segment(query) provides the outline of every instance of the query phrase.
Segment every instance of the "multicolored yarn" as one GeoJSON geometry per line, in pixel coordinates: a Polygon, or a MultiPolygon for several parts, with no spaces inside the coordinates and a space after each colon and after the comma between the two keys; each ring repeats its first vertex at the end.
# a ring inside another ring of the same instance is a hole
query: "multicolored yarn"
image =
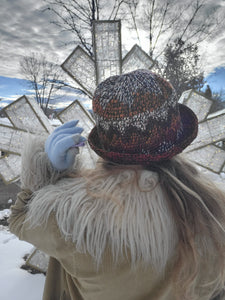
{"type": "Polygon", "coordinates": [[[198,121],[196,115],[187,107],[178,103],[176,93],[174,89],[169,82],[157,75],[147,70],[137,70],[126,74],[110,77],[98,85],[93,98],[93,109],[96,125],[91,132],[88,139],[90,145],[95,152],[104,159],[123,164],[143,164],[147,165],[154,161],[158,161],[170,158],[179,153],[190,144],[197,134],[198,121]]]}

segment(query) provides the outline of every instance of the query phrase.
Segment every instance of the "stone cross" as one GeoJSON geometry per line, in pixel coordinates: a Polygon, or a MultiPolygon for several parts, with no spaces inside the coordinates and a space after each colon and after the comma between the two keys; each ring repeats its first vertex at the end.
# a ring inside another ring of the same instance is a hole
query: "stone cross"
{"type": "Polygon", "coordinates": [[[93,25],[93,34],[94,58],[90,57],[79,45],[75,49],[62,65],[62,67],[73,79],[76,82],[92,97],[96,87],[101,82],[108,77],[114,75],[118,75],[138,69],[148,69],[153,68],[154,62],[138,45],[134,45],[132,49],[122,59],[121,40],[121,21],[95,21],[93,25]]]}
{"type": "MultiPolygon", "coordinates": [[[[138,68],[145,68],[150,69],[153,65],[153,60],[136,44],[122,60],[121,41],[121,25],[120,21],[95,21],[93,27],[93,35],[94,53],[95,59],[91,58],[79,45],[61,66],[91,97],[92,96],[97,84],[109,76],[128,72],[138,68]]],[[[6,154],[0,158],[0,175],[5,183],[9,183],[19,178],[21,161],[20,156],[23,145],[24,136],[28,130],[30,135],[37,134],[46,135],[52,132],[53,128],[49,121],[35,101],[23,96],[5,108],[4,110],[9,121],[9,125],[0,124],[0,151],[6,154]]],[[[83,134],[86,138],[94,125],[94,121],[88,111],[84,108],[80,102],[76,100],[57,116],[61,124],[72,119],[79,119],[79,126],[84,128],[83,134]]],[[[93,167],[98,156],[87,146],[81,149],[82,155],[86,157],[85,161],[86,167],[93,167]]]]}

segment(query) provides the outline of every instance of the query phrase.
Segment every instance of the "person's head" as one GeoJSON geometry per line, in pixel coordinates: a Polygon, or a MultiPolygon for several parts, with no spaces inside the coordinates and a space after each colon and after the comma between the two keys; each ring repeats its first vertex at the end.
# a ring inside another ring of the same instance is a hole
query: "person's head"
{"type": "Polygon", "coordinates": [[[197,118],[193,111],[187,107],[179,103],[174,89],[168,81],[150,71],[141,69],[129,73],[110,77],[98,85],[93,98],[93,111],[96,124],[89,136],[89,144],[96,153],[104,159],[119,164],[133,164],[148,165],[152,163],[170,159],[175,155],[183,151],[193,140],[197,134],[198,123],[197,118]]]}

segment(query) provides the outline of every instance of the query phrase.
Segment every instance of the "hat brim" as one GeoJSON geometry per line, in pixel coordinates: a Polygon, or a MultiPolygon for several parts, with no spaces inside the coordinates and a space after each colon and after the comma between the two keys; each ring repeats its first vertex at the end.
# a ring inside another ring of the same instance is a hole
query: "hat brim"
{"type": "Polygon", "coordinates": [[[162,152],[162,151],[158,149],[154,149],[154,151],[148,154],[136,153],[125,153],[109,151],[104,150],[101,145],[96,126],[92,129],[89,135],[88,140],[90,147],[101,157],[105,160],[111,161],[115,163],[124,164],[132,164],[149,165],[153,162],[171,159],[175,155],[180,153],[196,138],[198,131],[198,120],[196,115],[191,109],[186,106],[182,104],[178,104],[181,118],[182,130],[177,139],[171,147],[169,151],[162,152]]]}

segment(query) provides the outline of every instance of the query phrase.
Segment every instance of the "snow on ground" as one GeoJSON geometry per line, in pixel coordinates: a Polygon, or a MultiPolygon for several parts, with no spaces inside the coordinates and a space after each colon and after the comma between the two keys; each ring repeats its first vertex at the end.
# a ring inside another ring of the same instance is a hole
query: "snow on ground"
{"type": "MultiPolygon", "coordinates": [[[[29,254],[33,248],[31,244],[19,240],[16,236],[12,234],[8,231],[7,227],[0,225],[0,299],[5,300],[41,300],[43,292],[45,277],[43,274],[31,274],[27,271],[20,268],[24,263],[23,257],[27,254],[29,254]]],[[[0,212],[0,219],[3,219],[8,216],[10,211],[7,209],[0,212]]]]}

